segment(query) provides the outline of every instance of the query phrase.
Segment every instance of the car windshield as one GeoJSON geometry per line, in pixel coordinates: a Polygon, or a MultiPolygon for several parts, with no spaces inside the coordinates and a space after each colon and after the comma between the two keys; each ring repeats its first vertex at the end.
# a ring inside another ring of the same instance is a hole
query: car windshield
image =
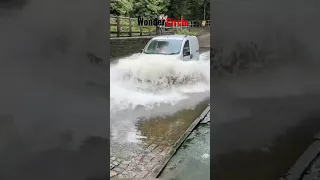
{"type": "Polygon", "coordinates": [[[146,54],[161,54],[170,55],[179,54],[180,52],[182,41],[183,40],[169,39],[163,40],[159,39],[155,39],[154,41],[153,39],[145,49],[144,52],[146,54]]]}

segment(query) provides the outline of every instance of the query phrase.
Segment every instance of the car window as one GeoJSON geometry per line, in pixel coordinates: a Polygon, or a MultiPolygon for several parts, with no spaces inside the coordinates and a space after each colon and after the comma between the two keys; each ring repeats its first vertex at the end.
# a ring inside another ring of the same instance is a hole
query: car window
{"type": "Polygon", "coordinates": [[[185,52],[190,52],[189,40],[187,40],[184,45],[183,50],[185,52]]]}
{"type": "Polygon", "coordinates": [[[181,43],[182,45],[182,40],[168,39],[169,40],[165,39],[165,40],[156,39],[151,41],[144,51],[144,53],[149,54],[178,54],[180,53],[181,43]]]}

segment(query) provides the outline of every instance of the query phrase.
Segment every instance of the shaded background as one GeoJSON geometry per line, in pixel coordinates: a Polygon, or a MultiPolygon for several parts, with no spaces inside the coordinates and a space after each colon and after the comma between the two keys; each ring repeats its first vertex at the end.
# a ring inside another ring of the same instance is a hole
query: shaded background
{"type": "Polygon", "coordinates": [[[109,32],[108,28],[109,2],[101,0],[94,1],[76,0],[1,0],[0,5],[0,81],[1,85],[0,92],[0,179],[6,180],[25,179],[43,180],[70,179],[108,178],[109,153],[109,62],[104,65],[91,64],[85,55],[89,52],[106,61],[109,57],[109,32]],[[99,86],[89,86],[93,84],[99,86]]]}
{"type": "Polygon", "coordinates": [[[212,0],[211,5],[211,48],[223,48],[223,52],[220,53],[222,60],[226,60],[233,52],[240,52],[237,43],[245,43],[254,42],[265,63],[260,65],[259,73],[244,73],[240,75],[234,72],[229,72],[221,76],[214,75],[213,71],[211,94],[212,117],[211,134],[211,165],[212,171],[211,175],[214,179],[263,180],[273,180],[283,176],[312,141],[313,134],[320,131],[320,106],[319,62],[318,39],[319,26],[317,22],[320,16],[318,9],[320,2],[313,0],[304,1],[298,0],[238,0],[220,1],[212,0]]]}

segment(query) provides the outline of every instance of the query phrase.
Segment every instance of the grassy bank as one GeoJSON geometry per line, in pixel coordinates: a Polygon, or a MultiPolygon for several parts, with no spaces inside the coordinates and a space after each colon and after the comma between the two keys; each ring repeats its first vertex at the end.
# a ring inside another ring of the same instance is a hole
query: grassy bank
{"type": "Polygon", "coordinates": [[[186,29],[181,29],[183,30],[178,29],[176,30],[175,31],[176,34],[188,35],[192,35],[197,36],[198,34],[198,32],[196,31],[190,31],[186,29]]]}

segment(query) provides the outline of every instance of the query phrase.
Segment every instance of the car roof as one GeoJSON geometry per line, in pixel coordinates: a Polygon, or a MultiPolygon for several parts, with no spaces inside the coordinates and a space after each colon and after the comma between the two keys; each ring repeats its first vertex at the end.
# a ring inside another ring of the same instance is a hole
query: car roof
{"type": "Polygon", "coordinates": [[[186,35],[161,35],[163,36],[158,36],[152,39],[163,39],[161,40],[165,39],[169,39],[182,40],[186,37],[188,36],[186,35]]]}

